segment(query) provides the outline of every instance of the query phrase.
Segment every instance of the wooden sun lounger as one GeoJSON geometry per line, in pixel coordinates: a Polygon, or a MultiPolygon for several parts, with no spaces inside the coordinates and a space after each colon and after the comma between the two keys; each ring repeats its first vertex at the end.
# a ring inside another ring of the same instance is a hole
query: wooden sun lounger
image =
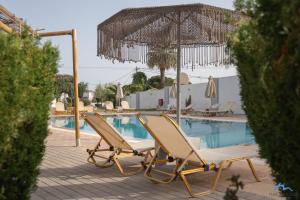
{"type": "Polygon", "coordinates": [[[152,181],[160,183],[169,183],[175,179],[179,174],[189,194],[194,197],[208,194],[214,191],[220,177],[221,173],[224,168],[229,168],[233,162],[244,160],[246,160],[256,180],[260,181],[251,162],[250,157],[257,156],[245,146],[225,147],[221,149],[210,149],[196,150],[186,137],[183,132],[174,120],[166,115],[156,116],[150,115],[144,116],[138,115],[138,118],[144,126],[156,141],[159,144],[156,150],[156,153],[151,160],[145,172],[145,176],[152,181]],[[211,188],[207,191],[198,193],[194,193],[191,188],[186,176],[191,174],[208,172],[209,171],[215,171],[216,173],[212,181],[211,188]],[[167,162],[168,161],[176,161],[176,164],[172,172],[172,173],[156,169],[157,163],[167,162]],[[168,155],[168,160],[157,160],[156,158],[160,148],[168,155]],[[157,174],[157,173],[169,177],[167,178],[157,178],[153,175],[157,174]],[[225,150],[229,151],[230,156],[223,153],[225,150]]]}
{"type": "Polygon", "coordinates": [[[115,109],[113,104],[114,103],[110,101],[106,101],[105,104],[105,111],[108,112],[121,112],[121,110],[115,109]]]}
{"type": "Polygon", "coordinates": [[[56,102],[55,106],[55,110],[54,114],[56,115],[67,114],[67,111],[65,109],[64,103],[60,102],[56,102]]]}
{"type": "Polygon", "coordinates": [[[216,110],[205,110],[195,112],[198,113],[204,116],[215,116],[220,115],[222,116],[228,114],[233,114],[233,110],[232,109],[235,103],[230,101],[225,104],[224,104],[223,108],[216,110]]]}
{"type": "Polygon", "coordinates": [[[120,135],[118,131],[103,118],[100,114],[96,113],[85,113],[81,115],[87,123],[99,134],[101,138],[94,148],[95,149],[86,149],[89,155],[87,160],[91,163],[98,167],[109,167],[116,164],[118,169],[122,175],[126,176],[133,175],[145,169],[148,161],[148,158],[152,157],[151,150],[154,150],[154,145],[141,148],[133,146],[135,144],[130,144],[120,135]],[[140,156],[144,158],[142,162],[141,161],[141,166],[138,170],[129,172],[125,172],[123,167],[119,161],[120,158],[129,157],[133,156],[140,156]],[[108,144],[109,148],[102,148],[103,140],[108,144]],[[100,158],[105,159],[102,163],[97,162],[96,158],[100,158]],[[107,157],[107,152],[109,154],[107,157]]]}
{"type": "Polygon", "coordinates": [[[136,109],[130,108],[129,103],[126,101],[121,101],[121,106],[124,112],[125,111],[136,111],[136,109]]]}

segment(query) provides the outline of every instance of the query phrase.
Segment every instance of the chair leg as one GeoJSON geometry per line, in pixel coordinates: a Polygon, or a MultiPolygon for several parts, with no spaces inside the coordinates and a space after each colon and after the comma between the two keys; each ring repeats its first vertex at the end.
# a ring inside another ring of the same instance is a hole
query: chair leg
{"type": "MultiPolygon", "coordinates": [[[[223,169],[224,169],[224,165],[228,162],[226,169],[230,167],[234,161],[234,160],[226,160],[225,160],[221,162],[215,176],[213,178],[211,185],[210,190],[199,193],[193,193],[190,185],[186,177],[186,175],[191,174],[196,172],[186,173],[183,172],[185,171],[180,172],[180,177],[181,177],[186,188],[188,192],[192,197],[196,197],[206,195],[211,193],[215,190],[223,169]]],[[[259,183],[260,180],[257,175],[254,167],[250,159],[248,158],[246,158],[246,159],[254,177],[255,177],[256,181],[258,181],[259,183]]],[[[237,160],[235,160],[235,161],[239,161],[237,160]]],[[[243,160],[242,158],[241,160],[243,160]]]]}
{"type": "MultiPolygon", "coordinates": [[[[180,175],[181,179],[182,179],[185,186],[185,187],[190,195],[190,196],[195,197],[199,197],[210,194],[211,193],[215,190],[217,184],[219,179],[222,172],[223,166],[224,165],[226,161],[222,161],[219,166],[219,168],[216,174],[213,178],[210,189],[206,191],[198,193],[193,193],[190,185],[186,177],[188,174],[181,172],[180,175]]],[[[193,172],[189,174],[196,173],[194,172],[193,172]]]]}
{"type": "Polygon", "coordinates": [[[115,153],[114,152],[107,158],[106,159],[102,164],[100,164],[96,162],[93,164],[97,167],[102,168],[107,168],[113,166],[115,163],[113,159],[111,158],[113,157],[115,153]]]}
{"type": "Polygon", "coordinates": [[[177,173],[176,172],[179,166],[177,163],[172,173],[168,173],[163,171],[157,170],[155,170],[156,172],[170,176],[168,177],[170,178],[162,179],[154,178],[152,175],[152,170],[154,171],[152,166],[155,164],[157,155],[160,148],[159,148],[157,149],[156,149],[155,153],[152,157],[152,158],[149,163],[148,166],[145,171],[144,176],[152,181],[156,183],[162,183],[166,184],[172,182],[177,177],[177,173]]]}
{"type": "Polygon", "coordinates": [[[260,180],[256,173],[256,171],[250,159],[248,158],[246,159],[249,166],[251,170],[253,175],[258,183],[259,181],[260,183],[260,180]]]}
{"type": "Polygon", "coordinates": [[[146,169],[148,164],[149,164],[149,160],[148,162],[149,157],[153,158],[153,155],[151,154],[151,150],[150,150],[145,153],[147,154],[144,154],[144,159],[142,163],[141,163],[144,168],[145,169],[146,169]]]}
{"type": "Polygon", "coordinates": [[[229,163],[226,168],[227,169],[231,167],[233,163],[232,161],[229,161],[229,163]]]}
{"type": "Polygon", "coordinates": [[[211,191],[214,191],[216,187],[217,184],[222,172],[223,168],[223,166],[226,162],[227,161],[222,161],[219,165],[219,167],[216,175],[215,176],[211,186],[211,191]]]}
{"type": "Polygon", "coordinates": [[[110,167],[115,164],[114,163],[111,158],[112,158],[112,157],[114,153],[112,153],[109,157],[99,156],[101,155],[96,155],[96,152],[101,150],[100,149],[101,145],[102,139],[101,137],[99,141],[96,145],[93,150],[87,149],[87,151],[89,155],[87,159],[88,162],[93,164],[97,167],[104,168],[110,167]],[[97,157],[98,157],[106,159],[103,164],[101,164],[97,163],[96,159],[94,158],[97,157]]]}
{"type": "Polygon", "coordinates": [[[95,154],[97,150],[99,150],[101,145],[102,139],[101,137],[98,143],[97,143],[93,150],[87,149],[87,151],[89,155],[87,159],[88,162],[91,163],[95,164],[96,162],[95,158],[94,157],[95,154]]]}
{"type": "Polygon", "coordinates": [[[209,190],[203,192],[197,193],[193,193],[190,185],[187,179],[185,174],[181,173],[180,172],[180,176],[184,184],[184,185],[188,192],[191,197],[198,197],[210,194],[213,191],[209,190]]]}
{"type": "Polygon", "coordinates": [[[135,171],[125,172],[125,171],[119,160],[118,156],[116,154],[113,156],[113,160],[121,174],[124,176],[129,176],[134,175],[144,170],[144,166],[142,163],[141,166],[135,171]]]}

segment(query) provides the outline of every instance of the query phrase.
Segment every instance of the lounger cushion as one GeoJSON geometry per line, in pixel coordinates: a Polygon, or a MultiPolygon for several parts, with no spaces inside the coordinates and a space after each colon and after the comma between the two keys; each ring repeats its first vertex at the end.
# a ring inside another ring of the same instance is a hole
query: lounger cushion
{"type": "MultiPolygon", "coordinates": [[[[253,145],[236,145],[234,146],[224,147],[220,148],[210,149],[202,149],[197,151],[200,157],[209,163],[212,163],[219,164],[221,161],[239,157],[247,157],[251,158],[259,156],[258,155],[258,153],[257,146],[253,145]]],[[[197,162],[196,160],[192,160],[193,162],[197,162]]]]}
{"type": "Polygon", "coordinates": [[[139,152],[141,152],[153,149],[154,147],[154,142],[153,140],[141,141],[128,140],[128,144],[135,150],[139,152]]]}

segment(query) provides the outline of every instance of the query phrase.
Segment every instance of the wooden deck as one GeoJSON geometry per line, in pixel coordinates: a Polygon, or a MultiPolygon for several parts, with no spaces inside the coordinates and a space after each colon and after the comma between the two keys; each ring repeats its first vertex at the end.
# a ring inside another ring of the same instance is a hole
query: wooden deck
{"type": "MultiPolygon", "coordinates": [[[[83,199],[147,199],[151,200],[172,199],[189,199],[188,195],[180,179],[170,184],[154,184],[145,178],[142,173],[131,177],[122,177],[115,167],[103,169],[98,168],[86,161],[87,156],[86,149],[94,146],[98,138],[94,136],[82,135],[81,140],[82,146],[78,148],[74,147],[74,134],[63,131],[51,131],[51,133],[47,139],[46,148],[46,152],[41,167],[41,173],[38,178],[38,188],[31,196],[33,200],[42,199],[83,199]]],[[[201,197],[201,199],[211,200],[216,199],[223,199],[224,193],[229,184],[226,179],[230,177],[234,174],[241,174],[241,180],[245,185],[245,189],[237,194],[241,200],[248,200],[259,199],[263,200],[272,199],[281,199],[274,189],[269,168],[261,162],[254,163],[258,174],[262,181],[256,183],[245,161],[234,164],[229,170],[225,170],[217,187],[217,191],[207,196],[201,197]]],[[[210,180],[213,174],[209,173],[190,177],[196,191],[206,190],[210,185],[210,180]]],[[[125,164],[136,161],[136,160],[126,161],[125,164]]]]}

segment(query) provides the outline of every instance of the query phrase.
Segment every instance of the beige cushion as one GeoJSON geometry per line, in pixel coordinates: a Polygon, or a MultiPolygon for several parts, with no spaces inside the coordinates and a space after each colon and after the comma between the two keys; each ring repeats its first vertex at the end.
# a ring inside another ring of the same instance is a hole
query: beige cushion
{"type": "MultiPolygon", "coordinates": [[[[251,158],[259,156],[258,155],[257,146],[253,145],[237,145],[233,146],[219,148],[211,149],[205,149],[197,150],[197,152],[201,158],[208,162],[208,163],[212,163],[219,164],[221,161],[239,157],[247,157],[251,158]]],[[[196,160],[191,160],[194,161],[196,160]]]]}
{"type": "Polygon", "coordinates": [[[108,110],[113,110],[114,108],[113,103],[110,101],[106,101],[105,104],[105,109],[108,110]]]}
{"type": "Polygon", "coordinates": [[[65,111],[64,103],[60,102],[56,102],[55,109],[56,111],[61,112],[65,111]]]}

